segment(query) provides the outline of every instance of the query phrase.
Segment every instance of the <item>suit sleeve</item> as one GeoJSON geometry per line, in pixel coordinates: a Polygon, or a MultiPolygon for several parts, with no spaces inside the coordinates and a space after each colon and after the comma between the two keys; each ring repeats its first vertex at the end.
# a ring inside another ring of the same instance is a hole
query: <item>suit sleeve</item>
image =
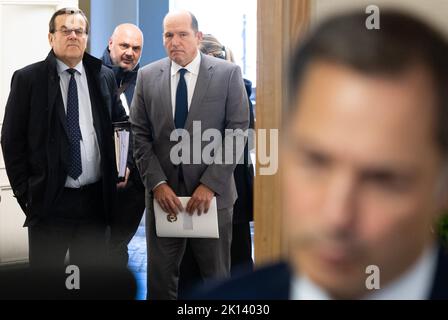
{"type": "Polygon", "coordinates": [[[207,168],[200,180],[200,182],[208,187],[219,195],[224,193],[229,180],[233,178],[233,173],[238,162],[244,151],[245,139],[245,133],[249,125],[249,110],[248,99],[240,68],[236,65],[232,70],[227,88],[226,114],[225,125],[225,134],[221,146],[217,153],[218,157],[224,157],[227,148],[232,148],[232,150],[226,152],[233,155],[233,164],[226,164],[223,159],[223,164],[216,164],[216,161],[207,168]],[[233,145],[238,146],[238,141],[243,141],[242,146],[240,143],[239,147],[233,148],[233,145]]]}
{"type": "Polygon", "coordinates": [[[154,154],[152,127],[151,122],[146,113],[146,105],[150,106],[151,101],[145,101],[145,96],[143,90],[145,84],[145,80],[140,70],[137,79],[136,87],[130,111],[131,130],[133,133],[133,138],[134,158],[144,184],[147,189],[152,190],[161,182],[168,180],[155,153],[154,154]]]}
{"type": "Polygon", "coordinates": [[[14,194],[23,211],[26,213],[27,197],[29,172],[28,161],[28,145],[27,141],[28,133],[28,124],[30,103],[29,102],[31,89],[28,80],[19,70],[13,74],[11,85],[11,89],[5,110],[5,113],[1,135],[1,143],[6,170],[14,194]]]}

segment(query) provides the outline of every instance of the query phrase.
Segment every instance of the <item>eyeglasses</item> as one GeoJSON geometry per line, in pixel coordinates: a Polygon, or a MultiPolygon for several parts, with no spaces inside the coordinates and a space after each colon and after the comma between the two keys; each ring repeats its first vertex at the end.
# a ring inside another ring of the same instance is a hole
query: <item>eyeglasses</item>
{"type": "Polygon", "coordinates": [[[87,33],[82,29],[60,29],[55,31],[62,33],[63,35],[68,37],[69,36],[73,33],[71,32],[75,32],[75,33],[77,37],[81,37],[85,35],[87,33]]]}

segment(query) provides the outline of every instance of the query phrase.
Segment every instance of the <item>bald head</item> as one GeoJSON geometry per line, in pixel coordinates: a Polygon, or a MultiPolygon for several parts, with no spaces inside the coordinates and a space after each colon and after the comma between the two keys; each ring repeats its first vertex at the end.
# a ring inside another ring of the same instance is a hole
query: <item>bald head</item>
{"type": "Polygon", "coordinates": [[[132,71],[140,61],[144,41],[142,32],[135,24],[122,24],[116,27],[109,41],[109,46],[110,56],[113,64],[121,68],[126,71],[132,71]]]}
{"type": "Polygon", "coordinates": [[[171,60],[183,67],[186,66],[194,60],[198,53],[198,49],[202,38],[202,33],[198,31],[198,24],[194,15],[187,11],[179,11],[173,12],[167,14],[164,20],[164,45],[167,53],[171,60]]]}
{"type": "Polygon", "coordinates": [[[199,30],[198,22],[197,19],[194,14],[186,10],[179,10],[177,11],[169,12],[165,17],[163,22],[164,26],[168,20],[168,22],[175,20],[175,21],[179,21],[179,19],[183,21],[188,20],[190,24],[193,31],[197,33],[199,30]]]}

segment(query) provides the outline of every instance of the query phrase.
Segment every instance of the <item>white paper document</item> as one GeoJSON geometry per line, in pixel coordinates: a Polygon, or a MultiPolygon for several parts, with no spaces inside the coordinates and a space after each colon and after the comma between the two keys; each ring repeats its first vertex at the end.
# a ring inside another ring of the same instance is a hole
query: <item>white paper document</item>
{"type": "Polygon", "coordinates": [[[129,131],[125,130],[115,130],[115,145],[117,165],[118,177],[120,178],[124,178],[126,173],[127,162],[129,147],[129,131]]]}
{"type": "MultiPolygon", "coordinates": [[[[211,202],[210,208],[207,214],[203,214],[199,217],[196,212],[192,217],[185,211],[178,214],[177,217],[173,217],[163,211],[156,200],[153,200],[156,226],[156,232],[158,237],[187,238],[210,238],[219,239],[218,217],[216,198],[215,196],[211,202]]],[[[190,198],[188,197],[179,197],[183,207],[185,209],[190,198]]]]}

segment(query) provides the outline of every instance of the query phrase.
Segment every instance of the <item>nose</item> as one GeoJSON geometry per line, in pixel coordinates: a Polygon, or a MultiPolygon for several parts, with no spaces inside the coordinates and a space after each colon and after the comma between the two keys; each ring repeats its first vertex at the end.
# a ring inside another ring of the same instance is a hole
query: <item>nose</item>
{"type": "Polygon", "coordinates": [[[176,35],[173,35],[171,42],[174,47],[177,47],[179,43],[179,39],[178,35],[174,34],[176,35]]]}
{"type": "Polygon", "coordinates": [[[345,171],[343,172],[339,172],[331,176],[327,183],[324,197],[321,208],[322,212],[322,218],[324,222],[331,230],[341,232],[353,231],[354,224],[355,224],[358,201],[358,193],[356,179],[353,175],[345,171]]]}
{"type": "Polygon", "coordinates": [[[125,55],[129,57],[132,57],[133,55],[133,49],[131,48],[127,48],[125,52],[125,55]]]}
{"type": "Polygon", "coordinates": [[[71,30],[71,31],[68,37],[69,39],[73,39],[77,37],[75,30],[71,30]]]}

